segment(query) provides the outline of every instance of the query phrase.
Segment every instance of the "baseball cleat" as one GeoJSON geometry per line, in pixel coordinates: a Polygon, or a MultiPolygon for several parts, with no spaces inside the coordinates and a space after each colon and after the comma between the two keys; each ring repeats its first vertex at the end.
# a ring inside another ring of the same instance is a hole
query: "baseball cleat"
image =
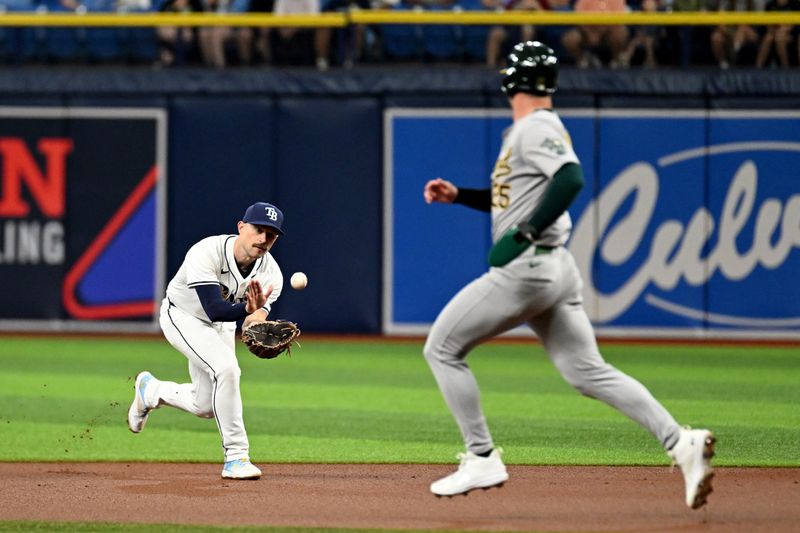
{"type": "Polygon", "coordinates": [[[703,429],[682,428],[678,442],[668,453],[674,463],[679,466],[684,476],[686,493],[686,505],[692,509],[697,509],[706,504],[708,495],[712,492],[711,482],[714,475],[711,460],[714,455],[714,448],[716,439],[711,431],[703,429]]]}
{"type": "Polygon", "coordinates": [[[133,401],[129,409],[128,416],[128,425],[131,432],[136,433],[141,432],[149,415],[150,410],[147,406],[145,399],[145,390],[154,378],[149,372],[143,371],[136,376],[134,388],[135,394],[133,401]]]}
{"type": "Polygon", "coordinates": [[[460,461],[459,469],[454,473],[432,483],[430,487],[431,492],[437,496],[452,496],[460,494],[466,495],[471,490],[480,488],[485,489],[496,486],[501,486],[509,477],[505,466],[501,458],[502,450],[497,448],[487,457],[481,457],[469,451],[457,455],[460,461]]]}
{"type": "Polygon", "coordinates": [[[261,470],[251,463],[248,458],[229,461],[225,463],[221,474],[222,478],[242,480],[255,480],[260,478],[262,474],[261,470]]]}

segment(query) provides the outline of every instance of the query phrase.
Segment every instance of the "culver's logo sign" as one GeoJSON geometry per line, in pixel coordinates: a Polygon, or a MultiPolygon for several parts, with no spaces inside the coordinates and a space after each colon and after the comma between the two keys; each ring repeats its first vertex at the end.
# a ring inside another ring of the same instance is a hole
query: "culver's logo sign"
{"type": "Polygon", "coordinates": [[[663,325],[666,317],[674,325],[750,329],[797,328],[800,324],[800,293],[797,280],[800,250],[800,141],[734,141],[677,151],[649,161],[632,161],[614,176],[577,217],[569,246],[584,277],[584,305],[596,325],[663,325]],[[684,184],[693,184],[692,192],[685,189],[684,184]]]}

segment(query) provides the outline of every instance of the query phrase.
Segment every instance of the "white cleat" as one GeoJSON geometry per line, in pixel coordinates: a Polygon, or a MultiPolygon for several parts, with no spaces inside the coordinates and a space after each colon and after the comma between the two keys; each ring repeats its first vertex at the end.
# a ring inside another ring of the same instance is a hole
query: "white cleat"
{"type": "Polygon", "coordinates": [[[221,474],[222,478],[241,480],[255,480],[260,478],[262,474],[261,470],[251,463],[249,459],[236,459],[238,460],[229,461],[225,463],[221,474]]]}
{"type": "Polygon", "coordinates": [[[485,489],[498,485],[502,485],[509,477],[505,466],[501,458],[502,450],[496,447],[489,456],[485,458],[468,451],[457,455],[460,461],[459,469],[454,473],[432,483],[430,487],[431,492],[438,496],[452,496],[460,494],[465,494],[474,489],[481,488],[485,489]]]}
{"type": "Polygon", "coordinates": [[[668,453],[674,464],[679,466],[685,479],[686,497],[686,505],[692,509],[697,509],[706,504],[708,495],[712,492],[711,482],[714,475],[711,460],[714,455],[714,447],[716,440],[712,432],[704,429],[698,429],[682,428],[678,442],[668,453]]]}
{"type": "Polygon", "coordinates": [[[142,431],[149,415],[151,408],[148,408],[145,399],[145,391],[152,381],[156,381],[154,377],[147,371],[142,371],[136,377],[134,388],[135,390],[135,395],[128,413],[128,425],[130,430],[134,433],[138,433],[142,431]]]}

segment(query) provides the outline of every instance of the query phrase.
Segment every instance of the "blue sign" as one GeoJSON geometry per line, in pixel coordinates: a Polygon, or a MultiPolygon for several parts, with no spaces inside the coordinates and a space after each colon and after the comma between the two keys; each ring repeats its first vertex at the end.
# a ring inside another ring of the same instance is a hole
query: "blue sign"
{"type": "MultiPolygon", "coordinates": [[[[570,209],[574,227],[569,246],[583,274],[585,308],[596,327],[606,335],[785,337],[800,336],[800,285],[795,280],[800,268],[800,194],[795,169],[800,168],[800,114],[780,112],[669,112],[604,110],[597,112],[560,112],[584,168],[587,186],[570,209]]],[[[466,187],[488,187],[490,172],[500,147],[502,129],[511,123],[507,112],[458,110],[390,110],[387,114],[387,209],[386,292],[384,331],[392,333],[424,333],[454,292],[486,270],[486,255],[490,246],[489,215],[460,206],[426,205],[421,197],[425,181],[439,176],[466,187]]]]}

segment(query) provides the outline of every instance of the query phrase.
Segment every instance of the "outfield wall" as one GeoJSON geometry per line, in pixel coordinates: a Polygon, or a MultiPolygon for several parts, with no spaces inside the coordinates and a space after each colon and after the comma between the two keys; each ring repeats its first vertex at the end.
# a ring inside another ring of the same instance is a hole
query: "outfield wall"
{"type": "MultiPolygon", "coordinates": [[[[6,139],[0,205],[0,274],[6,287],[19,281],[30,287],[24,294],[4,291],[0,326],[7,330],[45,326],[55,329],[153,330],[158,297],[192,243],[208,234],[232,232],[245,207],[257,199],[270,200],[285,211],[287,236],[274,249],[286,275],[299,269],[309,273],[310,287],[304,292],[286,291],[274,313],[300,321],[308,331],[420,333],[461,280],[480,272],[488,240],[487,222],[453,207],[444,223],[458,222],[445,246],[421,246],[441,228],[421,224],[434,210],[424,211],[419,183],[444,171],[456,181],[479,182],[489,173],[506,115],[495,73],[478,68],[397,67],[322,74],[306,71],[3,70],[0,74],[0,105],[18,118],[0,118],[0,138],[6,139]],[[466,128],[436,136],[430,123],[410,132],[402,143],[392,144],[390,118],[432,107],[471,117],[466,128]],[[141,132],[121,118],[112,120],[108,134],[86,135],[79,109],[112,116],[117,108],[141,110],[141,117],[157,117],[141,132]],[[41,146],[43,138],[72,143],[63,161],[64,211],[53,211],[45,199],[58,185],[57,159],[41,146]],[[62,262],[46,263],[59,246],[58,235],[45,242],[43,228],[54,220],[63,233],[62,262]],[[398,219],[393,188],[402,186],[412,218],[398,219]],[[408,230],[411,219],[419,231],[399,243],[392,242],[395,229],[408,230]],[[58,117],[32,127],[37,108],[48,108],[58,117]],[[27,155],[7,155],[22,141],[27,155]],[[402,174],[392,159],[404,149],[402,174]],[[157,168],[150,184],[141,168],[157,168]],[[442,260],[433,260],[455,245],[459,248],[442,260]]],[[[573,214],[585,257],[590,312],[605,335],[799,337],[800,294],[790,274],[797,270],[797,166],[800,126],[791,110],[800,108],[800,74],[779,72],[565,71],[556,104],[563,109],[590,180],[573,214]],[[654,191],[629,189],[604,227],[602,201],[621,180],[644,180],[656,187],[652,218],[643,217],[640,196],[654,191]],[[654,267],[653,242],[666,243],[664,234],[688,235],[691,223],[703,225],[695,254],[685,238],[654,267]],[[635,296],[609,303],[646,262],[635,296]],[[721,228],[728,228],[727,252],[714,255],[721,228]],[[717,110],[782,110],[777,113],[728,115],[717,110]],[[648,172],[624,173],[628,165],[650,165],[648,172]],[[738,194],[739,202],[726,203],[726,194],[738,194]],[[676,263],[671,253],[687,250],[676,263]],[[659,273],[675,263],[673,274],[659,273]]]]}

